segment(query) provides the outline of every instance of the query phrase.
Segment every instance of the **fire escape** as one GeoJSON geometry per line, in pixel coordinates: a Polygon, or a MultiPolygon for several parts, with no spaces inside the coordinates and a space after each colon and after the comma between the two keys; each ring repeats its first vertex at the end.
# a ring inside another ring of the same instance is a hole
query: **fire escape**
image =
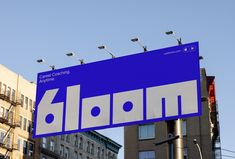
{"type": "Polygon", "coordinates": [[[0,99],[7,102],[10,106],[7,108],[6,109],[5,113],[1,114],[0,119],[0,123],[4,125],[7,129],[6,133],[2,136],[1,135],[0,146],[1,148],[6,150],[5,153],[6,154],[1,154],[0,159],[6,159],[10,158],[10,153],[15,150],[17,150],[17,145],[13,143],[15,141],[12,139],[12,133],[13,133],[15,128],[18,127],[20,127],[20,123],[15,120],[17,118],[14,118],[14,113],[17,113],[17,106],[21,104],[17,99],[16,101],[16,97],[15,95],[11,95],[10,92],[6,92],[5,90],[0,90],[0,99]]]}

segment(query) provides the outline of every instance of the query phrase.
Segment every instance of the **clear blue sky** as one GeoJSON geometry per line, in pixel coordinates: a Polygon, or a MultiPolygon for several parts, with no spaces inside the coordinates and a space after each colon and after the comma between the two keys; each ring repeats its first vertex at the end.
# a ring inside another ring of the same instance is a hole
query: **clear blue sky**
{"type": "MultiPolygon", "coordinates": [[[[142,51],[140,47],[130,41],[130,38],[137,36],[147,45],[149,50],[176,45],[174,38],[164,35],[164,31],[173,30],[182,38],[184,43],[195,41],[200,41],[200,54],[205,58],[202,62],[202,67],[206,67],[208,75],[216,75],[217,98],[219,106],[222,147],[228,149],[235,150],[235,146],[233,116],[235,112],[234,100],[235,96],[234,89],[235,91],[235,53],[234,49],[235,43],[235,0],[229,0],[220,1],[204,0],[191,1],[187,0],[175,1],[166,0],[162,1],[150,0],[124,0],[112,1],[108,0],[90,1],[72,0],[68,1],[64,0],[44,0],[36,1],[26,0],[16,1],[0,1],[0,62],[12,70],[23,75],[26,79],[35,81],[37,72],[44,71],[48,69],[47,67],[36,63],[36,59],[40,58],[44,58],[48,63],[53,64],[60,68],[77,64],[78,62],[65,56],[65,53],[73,51],[77,53],[80,58],[84,58],[86,63],[111,58],[104,52],[97,49],[97,45],[104,44],[117,56],[122,56],[131,54],[142,51]]],[[[123,145],[123,128],[101,131],[106,135],[114,139],[118,142],[123,145]]],[[[120,153],[119,158],[123,159],[123,148],[120,153]]]]}

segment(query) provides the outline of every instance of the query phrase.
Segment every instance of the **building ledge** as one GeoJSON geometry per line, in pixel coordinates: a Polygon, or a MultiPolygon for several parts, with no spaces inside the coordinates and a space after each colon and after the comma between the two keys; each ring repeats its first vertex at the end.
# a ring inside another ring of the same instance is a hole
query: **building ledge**
{"type": "Polygon", "coordinates": [[[60,155],[59,155],[56,153],[47,149],[42,147],[41,145],[40,148],[40,152],[46,155],[56,159],[61,159],[60,155]]]}

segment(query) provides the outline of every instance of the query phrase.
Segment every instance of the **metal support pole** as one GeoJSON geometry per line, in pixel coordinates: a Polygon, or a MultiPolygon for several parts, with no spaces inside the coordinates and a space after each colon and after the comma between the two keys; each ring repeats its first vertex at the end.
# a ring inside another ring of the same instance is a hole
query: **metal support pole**
{"type": "Polygon", "coordinates": [[[177,138],[174,145],[174,151],[175,149],[174,153],[175,159],[183,159],[184,155],[183,154],[183,148],[184,150],[183,142],[182,127],[182,121],[181,119],[177,119],[176,121],[175,119],[175,126],[174,128],[175,136],[179,136],[178,140],[177,138]]]}
{"type": "Polygon", "coordinates": [[[169,159],[174,159],[174,146],[173,142],[169,142],[169,159]]]}
{"type": "MultiPolygon", "coordinates": [[[[168,134],[168,139],[155,143],[156,146],[163,144],[168,143],[169,158],[170,159],[174,159],[174,144],[173,144],[175,140],[179,138],[179,136],[175,136],[171,133],[168,134]]],[[[170,128],[172,124],[171,123],[173,122],[169,121],[168,124],[170,128]]],[[[167,130],[170,132],[170,129],[167,130]]]]}

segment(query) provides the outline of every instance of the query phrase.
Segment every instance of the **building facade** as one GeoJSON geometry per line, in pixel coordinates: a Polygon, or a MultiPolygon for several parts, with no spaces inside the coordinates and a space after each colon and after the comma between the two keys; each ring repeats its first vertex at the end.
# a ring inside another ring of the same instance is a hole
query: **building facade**
{"type": "Polygon", "coordinates": [[[33,113],[34,109],[35,97],[36,85],[33,83],[26,80],[21,76],[9,70],[1,64],[0,67],[0,154],[1,158],[18,159],[29,159],[34,157],[34,150],[35,142],[32,137],[33,123],[33,113]]]}
{"type": "MultiPolygon", "coordinates": [[[[180,120],[181,134],[180,138],[175,140],[173,141],[175,153],[177,149],[181,149],[182,154],[182,158],[187,159],[198,159],[200,158],[198,149],[197,148],[193,141],[196,139],[201,148],[203,158],[208,159],[217,159],[221,158],[220,145],[219,129],[218,114],[215,96],[214,81],[214,77],[210,76],[206,76],[205,69],[201,69],[201,81],[202,111],[202,115],[199,117],[195,117],[183,119],[180,120]],[[177,147],[175,143],[177,140],[181,140],[183,142],[182,147],[177,147]]],[[[164,121],[160,122],[152,123],[141,125],[128,126],[124,128],[124,137],[125,159],[170,159],[170,146],[169,142],[157,145],[154,143],[160,143],[169,139],[169,123],[173,121],[164,121]]]]}
{"type": "Polygon", "coordinates": [[[89,132],[78,133],[66,135],[52,136],[53,137],[41,138],[39,140],[39,144],[35,144],[37,145],[36,151],[38,150],[39,153],[35,153],[39,155],[35,158],[46,159],[117,159],[118,152],[121,147],[121,145],[120,145],[108,138],[102,135],[95,131],[87,131],[89,132]]]}

